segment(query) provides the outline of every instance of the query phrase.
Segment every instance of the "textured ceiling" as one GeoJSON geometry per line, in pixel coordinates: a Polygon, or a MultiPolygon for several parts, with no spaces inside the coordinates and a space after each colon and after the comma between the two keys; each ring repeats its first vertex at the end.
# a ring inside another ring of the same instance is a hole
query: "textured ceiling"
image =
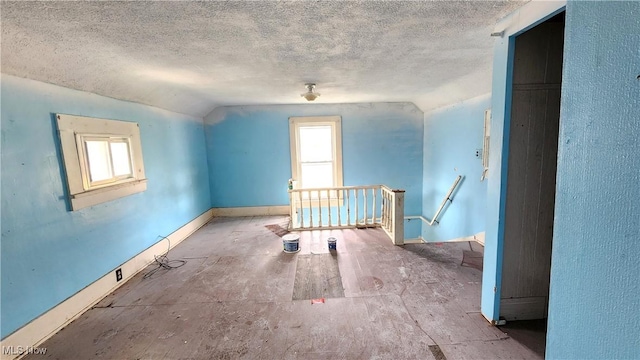
{"type": "Polygon", "coordinates": [[[1,2],[1,69],[3,73],[42,81],[111,97],[155,106],[202,117],[219,105],[307,103],[300,95],[304,90],[304,82],[315,82],[322,96],[314,103],[373,102],[411,101],[425,111],[490,92],[493,39],[489,35],[498,19],[521,6],[523,2],[382,1],[214,2],[1,2]]]}

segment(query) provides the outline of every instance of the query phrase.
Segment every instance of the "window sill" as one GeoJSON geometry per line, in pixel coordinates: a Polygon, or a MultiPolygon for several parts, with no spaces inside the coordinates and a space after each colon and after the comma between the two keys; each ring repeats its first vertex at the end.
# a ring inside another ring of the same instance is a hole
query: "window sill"
{"type": "Polygon", "coordinates": [[[142,179],[100,188],[70,195],[72,210],[74,211],[108,201],[145,191],[147,187],[147,179],[142,179]]]}

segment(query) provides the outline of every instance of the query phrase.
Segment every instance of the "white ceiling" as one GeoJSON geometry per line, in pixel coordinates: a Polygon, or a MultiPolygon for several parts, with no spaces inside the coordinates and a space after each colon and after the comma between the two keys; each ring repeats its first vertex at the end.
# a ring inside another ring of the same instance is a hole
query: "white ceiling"
{"type": "Polygon", "coordinates": [[[489,36],[497,20],[521,6],[523,2],[384,1],[212,2],[3,2],[1,6],[1,71],[5,73],[202,117],[220,105],[277,104],[307,103],[301,96],[305,82],[315,82],[322,96],[314,103],[375,102],[413,102],[425,111],[487,93],[490,89],[493,39],[489,36]]]}

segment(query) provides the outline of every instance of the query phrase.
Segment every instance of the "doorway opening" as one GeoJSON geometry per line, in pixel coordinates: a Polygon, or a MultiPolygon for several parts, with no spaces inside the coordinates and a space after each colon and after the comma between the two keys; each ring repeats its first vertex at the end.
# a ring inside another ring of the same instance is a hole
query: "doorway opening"
{"type": "Polygon", "coordinates": [[[515,37],[511,87],[512,93],[510,122],[503,260],[500,300],[500,318],[507,320],[507,326],[502,329],[517,339],[518,333],[537,351],[544,353],[551,259],[555,197],[563,54],[565,13],[563,12],[515,37]],[[542,334],[532,336],[531,331],[542,334]]]}

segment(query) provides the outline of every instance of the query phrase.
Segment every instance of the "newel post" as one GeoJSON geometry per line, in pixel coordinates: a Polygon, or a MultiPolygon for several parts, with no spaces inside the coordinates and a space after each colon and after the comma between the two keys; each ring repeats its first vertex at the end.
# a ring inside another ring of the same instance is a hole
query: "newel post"
{"type": "Polygon", "coordinates": [[[404,200],[405,190],[392,190],[393,194],[392,214],[392,222],[393,226],[392,233],[393,234],[392,239],[394,245],[404,245],[404,200]]]}

